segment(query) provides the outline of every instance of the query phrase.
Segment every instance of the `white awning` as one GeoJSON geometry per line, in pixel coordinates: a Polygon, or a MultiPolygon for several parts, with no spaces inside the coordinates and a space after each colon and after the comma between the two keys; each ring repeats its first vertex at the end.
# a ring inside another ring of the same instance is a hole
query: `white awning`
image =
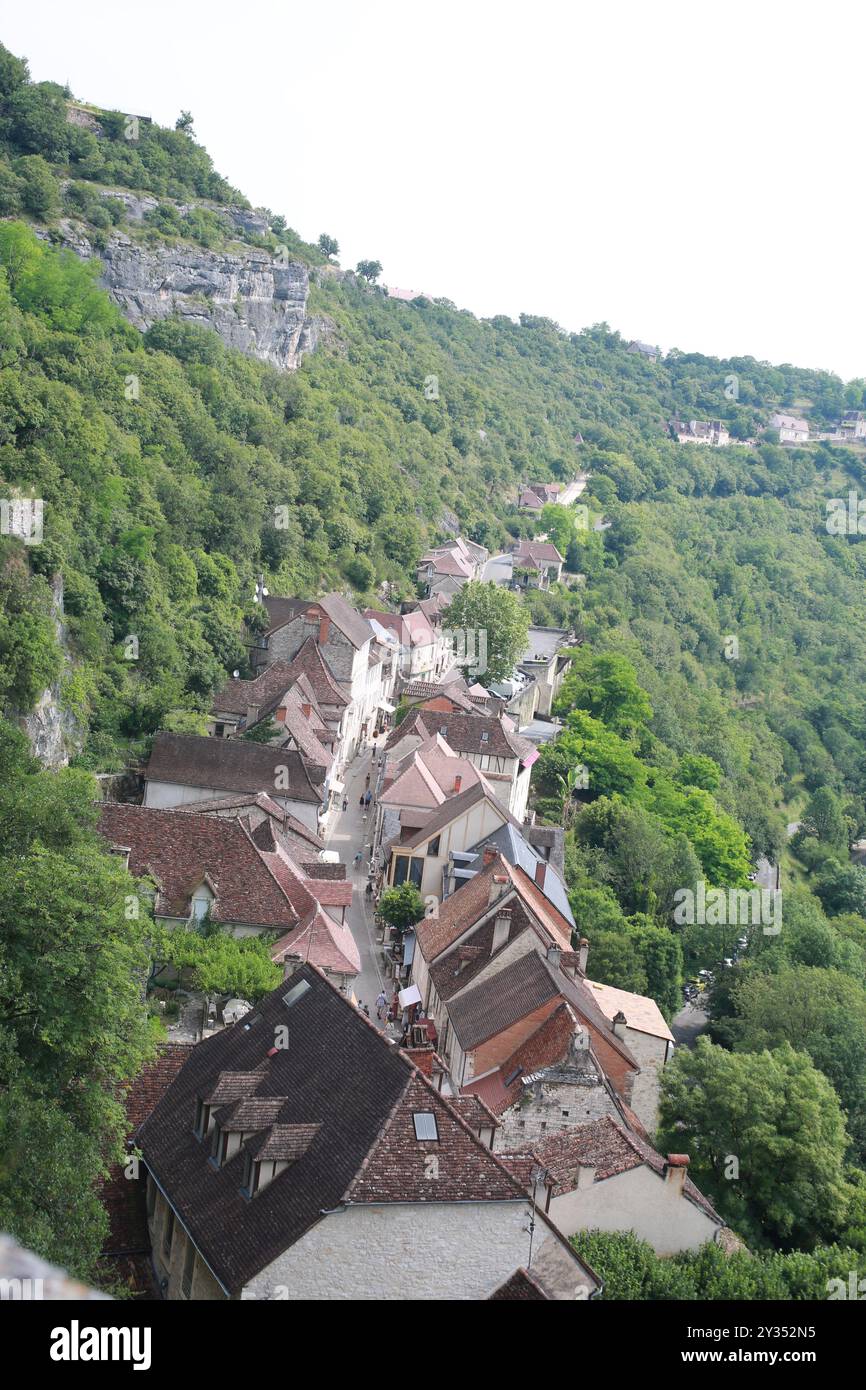
{"type": "Polygon", "coordinates": [[[397,708],[385,701],[380,701],[377,706],[377,708],[387,714],[393,714],[397,708]]]}
{"type": "Polygon", "coordinates": [[[414,1004],[421,1002],[421,995],[417,985],[412,984],[398,994],[398,1002],[401,1009],[407,1008],[414,1004]]]}
{"type": "Polygon", "coordinates": [[[335,780],[330,783],[329,788],[334,794],[341,795],[345,789],[344,783],[337,780],[335,780]]]}

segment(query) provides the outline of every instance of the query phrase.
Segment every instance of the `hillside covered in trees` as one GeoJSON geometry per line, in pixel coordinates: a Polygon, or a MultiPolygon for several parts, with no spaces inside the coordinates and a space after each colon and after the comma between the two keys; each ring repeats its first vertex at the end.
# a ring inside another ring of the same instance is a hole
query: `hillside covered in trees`
{"type": "Polygon", "coordinates": [[[574,579],[528,599],[535,622],[572,628],[585,646],[560,702],[567,729],[541,760],[535,785],[541,812],[568,819],[568,870],[576,921],[592,941],[594,978],[652,993],[670,1016],[684,971],[722,961],[730,942],[671,931],[672,891],[697,879],[741,888],[759,855],[782,861],[787,929],[778,940],[760,935],[717,985],[712,1039],[671,1082],[664,1122],[695,1130],[694,1176],[747,1238],[789,1249],[836,1241],[866,1249],[862,1171],[866,1146],[866,871],[848,864],[848,844],[866,832],[866,553],[861,534],[829,535],[826,503],[866,483],[866,453],[853,446],[782,447],[767,426],[773,410],[797,411],[819,426],[866,405],[866,381],[844,382],[825,372],[676,351],[650,362],[604,323],[573,332],[531,314],[481,321],[444,300],[393,301],[369,274],[338,271],[328,237],[315,246],[266,209],[262,231],[229,230],[220,209],[247,205],[218,175],[184,119],[174,131],[143,122],[131,143],[123,113],[92,112],[100,133],[68,120],[71,94],[53,83],[30,83],[24,63],[0,50],[0,492],[45,499],[45,535],[39,546],[0,536],[0,705],[10,719],[27,712],[55,680],[76,727],[71,768],[46,780],[6,728],[2,759],[19,795],[8,798],[0,920],[17,924],[5,997],[36,1001],[47,986],[27,965],[43,925],[34,890],[20,914],[20,883],[55,882],[55,909],[87,956],[86,902],[101,903],[103,938],[116,944],[106,983],[127,1041],[97,1079],[98,1100],[73,1088],[88,1049],[81,1037],[62,1043],[59,1021],[6,1025],[4,1087],[25,1105],[32,1136],[56,1153],[57,1189],[26,1190],[26,1209],[0,1190],[3,1219],[38,1248],[86,1271],[98,1246],[98,1212],[78,1246],[54,1208],[72,1144],[84,1146],[89,1178],[120,1133],[117,1110],[103,1095],[146,1054],[146,1030],[126,992],[128,969],[147,954],[144,939],[113,907],[120,870],[94,868],[88,772],[114,772],[145,752],[156,729],[201,729],[211,694],[233,668],[248,672],[243,630],[260,622],[252,597],[259,572],[272,593],[312,595],[336,586],[360,603],[413,596],[415,562],[426,546],[456,529],[496,551],[540,529],[553,533],[574,579]],[[168,318],[139,334],[99,286],[100,264],[68,250],[70,228],[97,252],[118,232],[143,246],[244,247],[297,259],[311,274],[309,309],[332,325],[326,339],[289,374],[227,348],[210,329],[168,318]],[[795,1094],[816,1124],[784,1161],[813,1175],[786,1203],[755,1179],[735,1191],[718,1169],[738,1119],[705,1144],[692,1096],[701,1082],[763,1095],[774,1114],[795,1094]],[[581,469],[592,475],[582,501],[607,529],[582,529],[560,508],[534,522],[515,508],[521,481],[571,478],[581,469]],[[721,449],[676,444],[667,426],[672,417],[725,419],[734,443],[721,449]],[[118,188],[157,199],[141,225],[130,226],[118,188]],[[567,776],[580,763],[591,769],[588,792],[576,800],[567,776]],[[63,632],[57,636],[58,580],[63,579],[63,632]]]}

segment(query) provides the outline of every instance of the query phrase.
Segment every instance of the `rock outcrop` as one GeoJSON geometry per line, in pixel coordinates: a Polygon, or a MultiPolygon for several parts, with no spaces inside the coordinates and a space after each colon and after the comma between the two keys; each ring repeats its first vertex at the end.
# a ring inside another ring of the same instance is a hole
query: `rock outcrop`
{"type": "Polygon", "coordinates": [[[213,252],[185,246],[150,249],[116,236],[100,254],[104,266],[102,282],[127,319],[143,332],[158,320],[173,316],[214,329],[225,344],[284,370],[296,369],[304,352],[315,349],[320,324],[306,313],[309,282],[307,268],[296,262],[281,264],[265,252],[251,250],[244,254],[213,252]]]}
{"type": "MultiPolygon", "coordinates": [[[[330,321],[307,314],[309,278],[307,266],[253,247],[219,251],[184,244],[149,247],[118,231],[103,249],[94,250],[81,224],[64,218],[59,227],[64,243],[85,259],[97,254],[103,265],[102,283],[127,319],[143,333],[156,321],[173,316],[214,329],[225,344],[283,370],[295,370],[305,352],[313,351],[322,335],[331,332],[330,321]]],[[[257,235],[267,232],[267,220],[253,209],[221,208],[218,214],[240,234],[257,235]]],[[[147,211],[157,206],[158,199],[116,188],[102,191],[124,203],[128,221],[139,224],[147,211]]]]}
{"type": "MultiPolygon", "coordinates": [[[[44,690],[38,701],[30,711],[16,716],[16,722],[27,738],[33,755],[47,768],[59,768],[67,765],[71,754],[79,753],[83,744],[83,732],[71,709],[64,705],[61,698],[61,681],[56,682],[44,690]]],[[[58,641],[67,659],[69,655],[66,628],[64,624],[63,591],[62,577],[58,575],[52,582],[52,614],[58,641]]]]}

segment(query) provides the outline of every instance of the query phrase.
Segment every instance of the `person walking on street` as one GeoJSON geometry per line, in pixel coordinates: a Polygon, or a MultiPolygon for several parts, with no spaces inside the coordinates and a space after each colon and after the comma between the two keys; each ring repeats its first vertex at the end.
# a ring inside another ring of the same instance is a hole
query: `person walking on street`
{"type": "Polygon", "coordinates": [[[377,997],[376,1002],[377,1018],[381,1021],[386,1010],[387,1006],[387,997],[383,988],[377,997]]]}
{"type": "Polygon", "coordinates": [[[363,855],[361,850],[359,850],[354,857],[353,863],[356,867],[360,865],[362,860],[363,855]]]}
{"type": "Polygon", "coordinates": [[[348,806],[348,798],[344,795],[342,802],[342,811],[345,812],[348,806]]]}

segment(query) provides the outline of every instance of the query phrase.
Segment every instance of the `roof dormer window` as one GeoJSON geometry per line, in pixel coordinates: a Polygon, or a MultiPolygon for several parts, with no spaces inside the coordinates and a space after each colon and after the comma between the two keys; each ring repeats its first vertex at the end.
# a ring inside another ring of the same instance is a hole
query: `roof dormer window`
{"type": "Polygon", "coordinates": [[[431,1112],[414,1112],[413,1119],[416,1139],[420,1141],[439,1141],[438,1130],[435,1115],[431,1112]]]}

